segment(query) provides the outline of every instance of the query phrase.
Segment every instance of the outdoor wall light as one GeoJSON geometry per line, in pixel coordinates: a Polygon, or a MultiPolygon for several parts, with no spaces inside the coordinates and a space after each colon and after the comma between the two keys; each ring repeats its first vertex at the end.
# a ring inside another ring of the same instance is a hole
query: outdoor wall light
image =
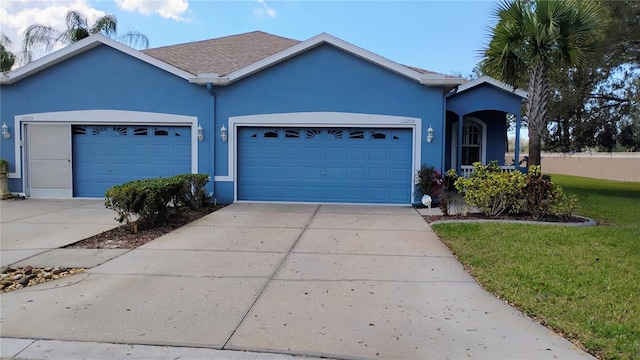
{"type": "Polygon", "coordinates": [[[5,122],[2,126],[1,129],[2,136],[6,139],[9,139],[11,136],[9,129],[5,122]]]}
{"type": "Polygon", "coordinates": [[[434,135],[434,131],[432,127],[430,126],[427,130],[427,135],[426,139],[428,143],[431,143],[433,141],[434,135]]]}
{"type": "Polygon", "coordinates": [[[220,136],[223,142],[226,142],[228,138],[227,131],[226,127],[223,125],[220,130],[220,136]]]}
{"type": "Polygon", "coordinates": [[[204,136],[203,129],[200,125],[198,125],[197,130],[197,136],[199,141],[203,141],[204,140],[204,136]]]}

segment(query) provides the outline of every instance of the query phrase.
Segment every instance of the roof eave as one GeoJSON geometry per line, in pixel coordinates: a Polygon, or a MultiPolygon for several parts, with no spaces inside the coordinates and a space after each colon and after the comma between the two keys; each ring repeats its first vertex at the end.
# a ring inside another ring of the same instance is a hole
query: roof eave
{"type": "Polygon", "coordinates": [[[428,75],[429,76],[424,76],[420,79],[420,83],[424,85],[431,86],[457,86],[465,83],[467,81],[462,78],[456,78],[440,76],[428,75]]]}

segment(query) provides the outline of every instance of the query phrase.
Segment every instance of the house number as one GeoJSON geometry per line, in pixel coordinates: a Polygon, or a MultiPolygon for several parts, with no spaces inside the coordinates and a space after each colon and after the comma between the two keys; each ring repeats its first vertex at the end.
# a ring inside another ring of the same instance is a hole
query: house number
{"type": "Polygon", "coordinates": [[[401,119],[400,122],[400,124],[415,124],[415,120],[413,119],[401,119]]]}
{"type": "Polygon", "coordinates": [[[21,119],[23,121],[33,121],[34,119],[34,117],[32,116],[22,116],[21,119]]]}

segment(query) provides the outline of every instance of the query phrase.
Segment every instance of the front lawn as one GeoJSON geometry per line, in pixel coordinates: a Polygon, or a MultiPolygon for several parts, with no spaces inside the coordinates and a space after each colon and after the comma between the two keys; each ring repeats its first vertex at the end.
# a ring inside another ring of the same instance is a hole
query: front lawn
{"type": "Polygon", "coordinates": [[[640,183],[627,183],[552,174],[552,180],[563,188],[567,194],[576,194],[580,201],[578,214],[596,219],[601,225],[594,227],[578,227],[485,223],[437,224],[432,227],[477,280],[489,291],[513,304],[527,314],[571,340],[579,343],[591,353],[602,359],[640,359],[640,183]]]}

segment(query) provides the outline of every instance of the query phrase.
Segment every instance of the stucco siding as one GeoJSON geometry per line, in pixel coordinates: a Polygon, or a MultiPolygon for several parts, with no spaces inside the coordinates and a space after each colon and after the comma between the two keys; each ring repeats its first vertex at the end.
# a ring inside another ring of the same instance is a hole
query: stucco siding
{"type": "MultiPolygon", "coordinates": [[[[50,112],[81,110],[123,110],[196,116],[206,132],[205,136],[209,138],[212,130],[211,99],[206,87],[192,84],[181,78],[106,46],[102,45],[62,62],[13,84],[2,85],[2,100],[1,113],[2,119],[12,126],[12,140],[2,142],[2,157],[10,161],[10,171],[14,171],[14,142],[19,136],[13,128],[13,120],[16,115],[50,112]]],[[[210,173],[212,164],[210,141],[199,142],[199,172],[210,173]]],[[[21,179],[10,179],[10,190],[14,192],[22,191],[21,179]]]]}

